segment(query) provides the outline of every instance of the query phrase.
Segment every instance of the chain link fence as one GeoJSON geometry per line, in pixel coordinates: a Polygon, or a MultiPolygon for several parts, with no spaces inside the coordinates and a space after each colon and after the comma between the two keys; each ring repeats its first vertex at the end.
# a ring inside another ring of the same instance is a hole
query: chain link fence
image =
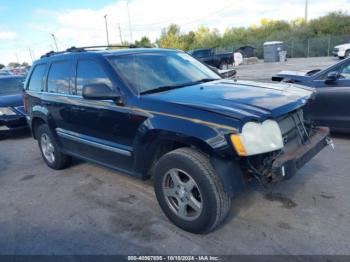
{"type": "Polygon", "coordinates": [[[253,42],[247,43],[235,43],[234,45],[227,47],[220,47],[216,48],[216,53],[231,52],[242,46],[251,46],[255,48],[254,52],[255,56],[261,59],[263,58],[263,46],[264,42],[271,41],[280,41],[284,42],[284,48],[287,52],[287,58],[308,57],[331,56],[334,46],[346,43],[350,43],[350,35],[327,35],[329,36],[324,36],[312,38],[298,39],[270,39],[258,40],[253,42]]]}

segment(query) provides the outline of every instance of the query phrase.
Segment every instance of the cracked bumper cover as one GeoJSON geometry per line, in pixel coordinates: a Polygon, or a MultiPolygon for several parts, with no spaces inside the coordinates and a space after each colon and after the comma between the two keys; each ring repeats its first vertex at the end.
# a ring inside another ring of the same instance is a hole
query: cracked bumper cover
{"type": "Polygon", "coordinates": [[[287,152],[275,159],[272,164],[272,175],[275,180],[283,180],[291,178],[294,174],[316,155],[325,147],[328,145],[329,133],[329,128],[323,127],[319,127],[307,143],[298,147],[299,148],[291,152],[287,152]]]}

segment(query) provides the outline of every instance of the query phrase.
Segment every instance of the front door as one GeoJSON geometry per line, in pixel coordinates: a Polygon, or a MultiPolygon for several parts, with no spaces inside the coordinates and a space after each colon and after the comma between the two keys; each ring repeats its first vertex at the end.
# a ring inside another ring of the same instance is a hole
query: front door
{"type": "Polygon", "coordinates": [[[350,130],[350,60],[331,70],[337,73],[338,77],[336,81],[331,82],[327,82],[326,79],[329,72],[327,72],[316,80],[315,79],[316,94],[316,98],[313,105],[313,108],[311,117],[315,120],[317,125],[328,126],[336,130],[350,130]]]}

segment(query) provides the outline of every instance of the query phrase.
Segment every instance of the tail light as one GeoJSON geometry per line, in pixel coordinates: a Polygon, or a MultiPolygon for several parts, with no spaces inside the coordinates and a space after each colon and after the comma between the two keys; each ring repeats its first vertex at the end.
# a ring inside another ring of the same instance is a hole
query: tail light
{"type": "Polygon", "coordinates": [[[24,109],[24,110],[27,114],[28,111],[27,108],[28,110],[28,98],[26,93],[24,93],[22,94],[22,98],[24,109]]]}

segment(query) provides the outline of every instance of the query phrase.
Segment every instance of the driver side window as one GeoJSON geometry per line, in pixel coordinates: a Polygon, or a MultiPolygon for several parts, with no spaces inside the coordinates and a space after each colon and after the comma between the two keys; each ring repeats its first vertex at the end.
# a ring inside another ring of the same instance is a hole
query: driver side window
{"type": "Polygon", "coordinates": [[[342,79],[350,79],[350,62],[349,62],[345,64],[340,68],[339,74],[339,78],[342,79]]]}
{"type": "Polygon", "coordinates": [[[100,65],[93,61],[89,60],[79,60],[77,65],[76,86],[76,95],[82,96],[82,90],[84,85],[92,84],[103,83],[110,87],[111,88],[112,87],[112,83],[105,72],[104,71],[100,66],[100,65]]]}

